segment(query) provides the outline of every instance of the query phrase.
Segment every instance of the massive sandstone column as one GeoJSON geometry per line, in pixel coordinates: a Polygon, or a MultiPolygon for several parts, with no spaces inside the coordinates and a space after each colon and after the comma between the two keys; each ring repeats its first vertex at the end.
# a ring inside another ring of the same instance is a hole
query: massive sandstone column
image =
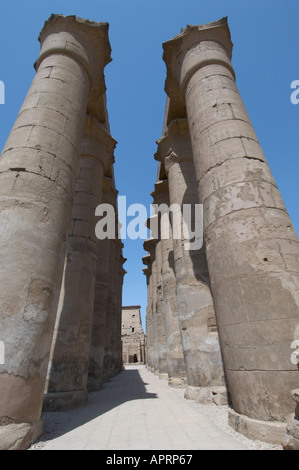
{"type": "Polygon", "coordinates": [[[157,296],[157,309],[158,327],[159,349],[159,378],[168,380],[167,361],[166,343],[165,320],[163,306],[164,297],[163,292],[162,260],[162,241],[160,236],[157,241],[155,249],[156,265],[157,296]]]}
{"type": "Polygon", "coordinates": [[[299,321],[298,305],[299,301],[299,248],[298,239],[236,86],[234,72],[230,61],[232,46],[227,20],[223,19],[216,22],[201,26],[188,26],[180,35],[164,44],[164,59],[167,65],[166,91],[175,99],[175,94],[182,96],[186,105],[200,202],[204,204],[204,236],[206,244],[208,265],[227,379],[235,412],[230,412],[230,422],[242,432],[264,439],[279,440],[285,429],[285,422],[293,407],[289,391],[298,388],[298,368],[290,362],[290,346],[295,328],[299,321]]]}
{"type": "MultiPolygon", "coordinates": [[[[149,292],[150,272],[149,267],[147,267],[142,270],[146,278],[147,290],[147,299],[146,316],[145,320],[146,324],[145,326],[146,330],[145,331],[144,352],[144,356],[143,360],[146,367],[147,369],[148,367],[148,343],[149,323],[149,310],[150,312],[149,305],[149,292]]],[[[146,264],[144,260],[146,257],[143,258],[143,263],[146,264]]]]}
{"type": "MultiPolygon", "coordinates": [[[[104,67],[110,60],[110,48],[108,38],[108,24],[91,22],[72,17],[66,17],[53,15],[46,23],[40,35],[41,51],[36,64],[36,75],[2,153],[0,163],[0,242],[1,264],[0,283],[1,339],[5,344],[5,364],[0,366],[0,424],[4,426],[14,423],[29,423],[20,426],[27,438],[19,438],[20,447],[26,446],[40,430],[39,426],[47,368],[64,265],[66,241],[71,215],[73,195],[79,160],[81,141],[90,89],[103,74],[104,67]]],[[[12,442],[15,437],[15,427],[12,433],[12,442]]],[[[7,427],[2,433],[11,429],[7,427]]]]}
{"type": "Polygon", "coordinates": [[[110,238],[109,251],[108,287],[106,308],[105,331],[105,343],[103,367],[103,382],[109,381],[111,377],[111,370],[113,366],[113,349],[114,327],[114,323],[116,307],[116,298],[117,294],[116,277],[115,275],[116,269],[117,225],[116,209],[117,207],[117,196],[118,192],[114,189],[113,178],[111,178],[111,188],[109,204],[114,210],[115,221],[114,234],[114,238],[110,238]]]}
{"type": "Polygon", "coordinates": [[[159,222],[159,228],[161,240],[162,264],[163,309],[165,329],[168,379],[168,384],[176,388],[187,385],[185,360],[183,352],[178,315],[176,291],[176,282],[174,262],[173,242],[171,226],[168,222],[169,220],[167,210],[165,212],[162,205],[166,205],[165,208],[169,208],[169,190],[167,180],[156,182],[154,192],[152,193],[153,201],[160,209],[157,214],[159,222]]]}
{"type": "Polygon", "coordinates": [[[213,397],[212,393],[216,394],[217,386],[224,386],[224,374],[212,297],[210,292],[209,279],[205,250],[202,244],[202,226],[201,211],[195,212],[199,208],[199,204],[190,138],[187,119],[171,121],[166,135],[158,141],[158,148],[155,158],[161,162],[165,167],[168,178],[169,194],[173,218],[173,231],[177,233],[178,238],[173,239],[176,291],[179,323],[185,360],[188,383],[187,397],[195,398],[199,401],[211,401],[213,397]],[[191,242],[191,231],[195,232],[195,239],[191,242]],[[185,233],[184,222],[189,230],[189,234],[185,233]]]}
{"type": "Polygon", "coordinates": [[[157,273],[156,250],[156,246],[157,240],[153,238],[149,238],[149,239],[145,241],[143,245],[145,250],[150,254],[151,260],[151,285],[152,303],[151,320],[152,342],[151,346],[152,346],[151,354],[152,358],[151,370],[154,374],[159,375],[159,327],[157,309],[157,273]]]}
{"type": "Polygon", "coordinates": [[[143,262],[147,267],[143,271],[146,276],[147,284],[147,301],[146,322],[146,365],[148,370],[152,372],[153,370],[153,331],[152,298],[152,265],[151,258],[150,254],[148,254],[142,258],[143,262]]]}
{"type": "Polygon", "coordinates": [[[58,311],[58,330],[51,363],[48,392],[45,398],[44,408],[48,410],[68,409],[73,407],[82,405],[87,399],[87,381],[94,308],[96,266],[97,260],[97,242],[95,234],[96,218],[95,214],[96,208],[102,201],[103,176],[106,169],[111,166],[113,159],[113,153],[116,143],[94,116],[87,116],[84,131],[81,149],[81,155],[77,180],[67,247],[67,257],[63,289],[60,293],[62,297],[58,311]]]}
{"type": "MultiPolygon", "coordinates": [[[[94,309],[92,331],[92,337],[90,351],[89,371],[88,380],[88,390],[92,391],[101,390],[103,382],[103,368],[106,333],[106,318],[107,306],[109,266],[109,260],[110,248],[112,241],[108,238],[97,240],[97,256],[96,275],[95,288],[94,309]]],[[[112,178],[108,177],[104,177],[103,184],[103,190],[102,203],[114,206],[115,202],[116,192],[112,183],[112,178]]]]}
{"type": "MultiPolygon", "coordinates": [[[[163,307],[164,298],[163,295],[162,262],[162,241],[158,233],[155,241],[154,256],[155,261],[156,291],[156,313],[157,331],[158,349],[158,353],[159,367],[157,373],[160,379],[168,379],[167,364],[166,342],[165,327],[165,321],[163,307]]],[[[148,227],[155,217],[158,223],[157,215],[153,214],[147,221],[148,227]]]]}
{"type": "Polygon", "coordinates": [[[126,258],[123,257],[122,252],[124,246],[121,240],[117,238],[116,242],[115,263],[115,306],[114,317],[112,347],[112,361],[111,376],[115,375],[120,372],[122,365],[122,344],[121,340],[122,322],[122,293],[124,276],[126,272],[123,267],[123,265],[126,261],[126,258]]]}

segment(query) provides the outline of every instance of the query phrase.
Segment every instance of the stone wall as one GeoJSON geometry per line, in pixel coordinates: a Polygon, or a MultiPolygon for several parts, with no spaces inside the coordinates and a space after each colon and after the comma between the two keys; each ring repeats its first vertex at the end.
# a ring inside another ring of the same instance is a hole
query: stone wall
{"type": "Polygon", "coordinates": [[[122,330],[121,334],[122,346],[122,356],[124,364],[130,364],[134,363],[145,364],[145,336],[142,325],[141,318],[140,310],[141,306],[122,306],[122,330]]]}

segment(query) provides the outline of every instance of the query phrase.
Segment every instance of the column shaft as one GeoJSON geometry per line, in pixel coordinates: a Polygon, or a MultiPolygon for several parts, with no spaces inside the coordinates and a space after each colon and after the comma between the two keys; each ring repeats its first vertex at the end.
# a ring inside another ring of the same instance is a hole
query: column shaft
{"type": "MultiPolygon", "coordinates": [[[[177,304],[176,287],[176,280],[175,273],[173,244],[171,224],[167,214],[162,211],[159,216],[159,221],[161,241],[162,263],[162,278],[163,300],[163,308],[165,329],[168,379],[169,385],[176,387],[184,386],[187,382],[185,360],[182,345],[179,323],[177,304]]],[[[160,181],[155,184],[155,190],[152,194],[154,199],[154,203],[160,206],[164,204],[169,208],[169,190],[167,181],[160,181]]]]}
{"type": "Polygon", "coordinates": [[[196,394],[197,400],[211,401],[213,397],[212,387],[219,386],[224,386],[224,373],[216,323],[213,301],[211,293],[205,248],[202,242],[202,222],[196,183],[190,138],[187,120],[182,119],[170,122],[167,135],[160,139],[156,156],[165,166],[168,177],[170,204],[172,209],[172,224],[175,236],[173,240],[175,273],[179,323],[186,366],[190,397],[196,394]],[[210,389],[202,390],[194,390],[190,387],[210,387],[210,389]],[[191,234],[192,230],[196,235],[191,234]]]}
{"type": "Polygon", "coordinates": [[[162,266],[162,243],[161,239],[157,239],[155,250],[156,268],[157,296],[157,312],[158,334],[158,339],[159,343],[158,347],[159,361],[159,377],[162,379],[168,379],[167,364],[166,342],[165,327],[165,321],[163,309],[163,289],[162,266]]]}
{"type": "Polygon", "coordinates": [[[97,257],[97,242],[95,234],[96,218],[95,214],[96,208],[102,201],[103,176],[106,166],[111,164],[112,153],[104,145],[104,139],[111,139],[94,117],[87,116],[81,150],[81,154],[67,247],[67,261],[65,271],[64,288],[62,292],[61,311],[58,312],[59,319],[58,332],[54,349],[50,374],[48,392],[45,398],[44,407],[49,410],[58,409],[65,409],[80,405],[87,400],[87,382],[94,307],[96,265],[97,257]]]}
{"type": "Polygon", "coordinates": [[[109,254],[110,240],[106,239],[97,241],[97,258],[96,273],[95,290],[94,309],[92,331],[92,336],[90,352],[90,356],[88,380],[88,391],[94,391],[102,389],[103,377],[103,366],[105,343],[105,330],[107,301],[108,281],[109,259],[109,254]]]}
{"type": "MultiPolygon", "coordinates": [[[[105,350],[110,344],[110,332],[108,326],[108,320],[107,316],[110,311],[110,307],[108,303],[111,299],[108,295],[112,286],[109,272],[111,277],[111,268],[110,264],[112,255],[111,251],[111,244],[115,242],[107,238],[97,240],[97,262],[96,273],[95,296],[91,346],[90,353],[90,360],[88,381],[90,390],[98,390],[102,387],[102,383],[107,380],[107,373],[104,378],[104,362],[105,350]]],[[[102,203],[115,207],[116,196],[116,192],[113,185],[112,178],[105,176],[103,180],[103,190],[102,203]]]]}
{"type": "Polygon", "coordinates": [[[41,52],[36,66],[37,72],[2,154],[0,165],[0,249],[3,270],[0,274],[1,338],[5,343],[5,365],[0,366],[1,397],[0,412],[0,425],[17,422],[35,423],[40,418],[47,368],[61,284],[65,254],[66,240],[70,219],[83,130],[89,92],[107,62],[111,50],[105,51],[107,39],[107,24],[88,23],[78,19],[53,16],[46,24],[40,36],[41,52]]]}
{"type": "Polygon", "coordinates": [[[231,40],[226,20],[222,20],[211,25],[188,28],[168,45],[170,49],[165,44],[165,59],[176,43],[178,48],[176,52],[177,61],[174,67],[168,61],[169,69],[175,70],[176,81],[185,99],[191,137],[200,202],[204,205],[204,232],[211,283],[228,383],[234,409],[238,413],[257,420],[285,422],[292,409],[290,390],[295,389],[298,383],[298,368],[290,362],[290,349],[296,325],[299,321],[299,263],[299,246],[298,239],[236,86],[231,61],[231,40]]]}

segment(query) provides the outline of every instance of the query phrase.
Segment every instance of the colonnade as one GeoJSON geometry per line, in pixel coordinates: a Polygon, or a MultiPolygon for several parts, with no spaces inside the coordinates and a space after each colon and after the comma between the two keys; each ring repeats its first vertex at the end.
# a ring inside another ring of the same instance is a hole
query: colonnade
{"type": "MultiPolygon", "coordinates": [[[[187,234],[180,237],[167,236],[168,251],[164,257],[157,249],[163,237],[163,219],[168,213],[155,207],[154,217],[160,220],[160,232],[145,242],[148,291],[147,325],[148,331],[148,368],[158,374],[161,366],[155,359],[158,353],[155,339],[163,321],[167,345],[171,342],[168,321],[168,314],[176,334],[175,357],[181,361],[175,373],[180,376],[184,361],[187,386],[186,395],[205,403],[220,391],[221,403],[225,386],[230,403],[229,422],[234,428],[252,438],[280,443],[286,428],[286,423],[294,408],[290,392],[298,387],[298,365],[291,360],[291,345],[298,333],[299,315],[299,245],[297,236],[243,103],[235,82],[235,73],[231,63],[232,45],[227,17],[215,22],[198,26],[187,26],[179,35],[163,44],[167,74],[165,88],[167,99],[163,135],[157,142],[158,177],[153,195],[154,203],[168,202],[176,205],[171,213],[173,235],[177,228],[176,210],[183,213],[184,205],[190,206],[194,212],[197,204],[202,208],[202,244],[198,235],[199,249],[193,249],[187,234]],[[161,319],[155,299],[162,289],[157,280],[160,273],[156,272],[159,255],[162,260],[162,288],[165,274],[165,290],[162,295],[165,315],[161,319]]],[[[170,364],[168,369],[169,379],[174,374],[170,364]]],[[[169,348],[167,358],[169,363],[172,352],[169,348]]],[[[297,399],[298,393],[292,394],[297,399]]]]}
{"type": "MultiPolygon", "coordinates": [[[[279,443],[285,433],[287,420],[293,415],[284,442],[286,448],[299,448],[298,419],[298,365],[290,349],[299,339],[299,245],[297,236],[237,88],[231,60],[232,44],[227,18],[212,23],[184,28],[179,35],[163,44],[167,74],[165,86],[167,100],[162,137],[157,142],[158,177],[152,195],[155,210],[147,222],[152,234],[145,242],[144,271],[148,288],[146,355],[148,368],[172,386],[186,388],[185,396],[203,403],[229,404],[229,424],[251,438],[279,443]]],[[[122,368],[121,335],[121,313],[124,270],[123,244],[117,236],[99,240],[95,235],[96,207],[103,202],[113,207],[118,231],[117,198],[113,167],[116,141],[111,137],[106,102],[104,68],[112,60],[107,23],[97,23],[72,16],[52,15],[40,33],[41,50],[35,65],[36,74],[0,157],[0,338],[5,361],[0,367],[0,449],[27,448],[42,432],[41,410],[62,410],[85,404],[89,391],[96,391],[122,368]]]]}
{"type": "Polygon", "coordinates": [[[40,35],[41,50],[35,66],[36,74],[1,155],[0,164],[0,250],[1,254],[0,319],[1,339],[5,347],[5,363],[0,366],[0,447],[4,449],[27,448],[42,432],[41,410],[64,410],[85,404],[89,391],[100,390],[103,384],[122,369],[121,325],[122,288],[124,273],[123,244],[116,234],[115,238],[99,240],[96,236],[96,207],[105,201],[113,206],[117,223],[116,191],[113,166],[116,141],[111,137],[106,106],[104,68],[111,60],[107,23],[98,23],[70,16],[52,15],[43,28],[40,35]]]}

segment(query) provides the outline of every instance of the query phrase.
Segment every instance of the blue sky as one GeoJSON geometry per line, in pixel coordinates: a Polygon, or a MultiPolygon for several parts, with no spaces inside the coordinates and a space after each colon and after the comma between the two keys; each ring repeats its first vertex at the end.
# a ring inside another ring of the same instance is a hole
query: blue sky
{"type": "MultiPolygon", "coordinates": [[[[162,43],[177,35],[188,24],[202,24],[227,16],[234,45],[232,62],[236,72],[237,85],[294,225],[299,234],[298,197],[299,193],[298,178],[299,173],[298,140],[299,106],[291,103],[291,82],[299,79],[299,59],[298,55],[299,31],[299,0],[89,0],[50,0],[45,2],[34,0],[2,0],[1,5],[0,30],[0,46],[1,56],[0,79],[5,85],[5,104],[0,106],[0,149],[4,145],[34,76],[33,65],[39,53],[38,35],[46,19],[53,13],[75,15],[97,21],[106,21],[110,23],[109,34],[113,60],[105,69],[109,117],[112,135],[117,141],[115,171],[117,188],[120,195],[127,197],[127,204],[140,203],[145,205],[150,212],[151,197],[157,173],[157,163],[154,159],[157,139],[161,137],[166,97],[164,90],[166,70],[162,57],[162,43]]],[[[143,325],[146,311],[147,295],[142,259],[145,254],[142,240],[125,240],[124,256],[129,259],[125,265],[127,272],[124,285],[123,305],[139,304],[142,308],[143,325]]]]}

